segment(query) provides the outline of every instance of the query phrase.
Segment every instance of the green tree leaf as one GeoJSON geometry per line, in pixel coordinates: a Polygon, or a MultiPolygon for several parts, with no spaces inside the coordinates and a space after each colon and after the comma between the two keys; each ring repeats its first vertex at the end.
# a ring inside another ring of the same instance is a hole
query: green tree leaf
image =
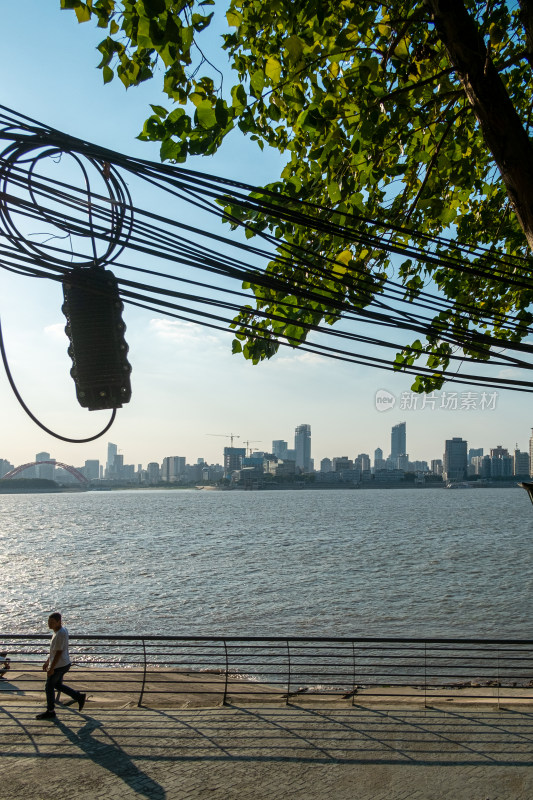
{"type": "Polygon", "coordinates": [[[340,202],[342,198],[341,191],[338,182],[333,181],[328,184],[327,190],[332,203],[336,204],[340,202]]]}
{"type": "Polygon", "coordinates": [[[265,73],[261,70],[257,70],[251,75],[250,82],[251,86],[257,94],[261,93],[264,87],[265,83],[265,73]]]}
{"type": "Polygon", "coordinates": [[[279,82],[281,75],[281,64],[277,59],[273,58],[268,58],[266,64],[265,69],[265,73],[268,78],[275,84],[279,82]]]}
{"type": "Polygon", "coordinates": [[[91,12],[87,5],[83,3],[79,3],[74,9],[79,23],[81,23],[89,21],[91,17],[91,12]]]}
{"type": "Polygon", "coordinates": [[[198,104],[196,111],[199,123],[202,127],[208,129],[214,127],[217,122],[215,110],[213,106],[209,100],[204,100],[198,104]]]}

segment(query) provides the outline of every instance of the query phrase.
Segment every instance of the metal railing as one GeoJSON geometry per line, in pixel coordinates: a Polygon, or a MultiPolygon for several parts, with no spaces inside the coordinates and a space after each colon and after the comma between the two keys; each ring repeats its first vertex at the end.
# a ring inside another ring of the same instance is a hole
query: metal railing
{"type": "MultiPolygon", "coordinates": [[[[125,695],[140,706],[144,701],[178,705],[187,698],[187,705],[208,705],[220,703],[287,702],[307,702],[306,698],[348,700],[352,703],[382,699],[415,700],[426,704],[449,699],[529,702],[533,700],[533,640],[432,638],[428,639],[390,637],[374,638],[149,636],[70,635],[70,655],[76,671],[68,677],[97,701],[99,696],[125,695]]],[[[12,666],[0,683],[0,698],[7,694],[30,695],[42,691],[43,676],[41,665],[47,656],[49,635],[0,635],[0,651],[7,650],[12,666]]]]}

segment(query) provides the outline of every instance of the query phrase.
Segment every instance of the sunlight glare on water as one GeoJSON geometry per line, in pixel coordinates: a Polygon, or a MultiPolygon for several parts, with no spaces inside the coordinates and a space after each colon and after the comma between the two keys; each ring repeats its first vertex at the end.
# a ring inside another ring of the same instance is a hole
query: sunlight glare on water
{"type": "Polygon", "coordinates": [[[1,628],[8,634],[46,631],[46,617],[51,610],[62,610],[67,626],[79,633],[133,633],[186,635],[447,636],[530,637],[533,612],[532,530],[533,510],[524,491],[510,489],[449,491],[439,489],[407,490],[226,492],[218,491],[167,490],[0,496],[1,628]]]}

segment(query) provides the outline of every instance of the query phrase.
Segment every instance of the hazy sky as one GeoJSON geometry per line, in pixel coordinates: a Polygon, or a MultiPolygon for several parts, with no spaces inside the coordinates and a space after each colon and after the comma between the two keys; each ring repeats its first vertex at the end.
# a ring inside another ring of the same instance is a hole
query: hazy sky
{"type": "MultiPolygon", "coordinates": [[[[441,458],[445,439],[456,435],[467,439],[470,447],[526,447],[533,422],[529,395],[501,391],[496,398],[481,388],[447,384],[432,403],[417,397],[417,408],[411,408],[410,378],[285,350],[269,362],[254,366],[231,353],[231,337],[127,306],[125,314],[133,390],[132,402],[118,413],[114,427],[103,439],[88,445],[69,445],[48,437],[27,418],[11,392],[3,371],[0,375],[1,430],[0,456],[18,464],[31,460],[38,451],[48,451],[58,460],[79,466],[88,457],[104,461],[108,440],[117,443],[126,463],[147,463],[171,455],[185,455],[190,463],[200,457],[220,463],[225,440],[207,434],[238,434],[235,445],[250,439],[258,449],[269,449],[272,439],[287,439],[292,446],[295,426],[304,422],[312,425],[312,452],[316,465],[321,458],[372,452],[379,446],[389,454],[391,426],[399,421],[407,422],[407,448],[411,459],[441,458]],[[395,406],[384,412],[376,407],[376,393],[382,389],[394,396],[395,406]]],[[[166,102],[153,82],[127,92],[117,79],[104,88],[95,47],[103,35],[92,24],[78,25],[73,12],[59,11],[59,0],[20,0],[2,4],[2,47],[0,103],[74,135],[134,155],[158,160],[158,146],[139,142],[135,139],[150,111],[148,104],[166,102]]],[[[6,346],[15,378],[32,411],[47,425],[65,435],[82,438],[104,426],[108,412],[88,412],[76,404],[64,329],[61,287],[1,272],[0,310],[6,346]]],[[[215,157],[192,160],[186,166],[258,184],[277,179],[282,161],[277,152],[261,153],[255,144],[236,132],[215,157]]]]}

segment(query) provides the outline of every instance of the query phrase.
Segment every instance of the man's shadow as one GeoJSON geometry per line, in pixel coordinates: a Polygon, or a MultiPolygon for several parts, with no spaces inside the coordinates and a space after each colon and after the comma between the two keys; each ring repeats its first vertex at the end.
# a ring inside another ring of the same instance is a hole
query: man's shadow
{"type": "MultiPolygon", "coordinates": [[[[54,721],[57,727],[71,743],[77,747],[96,764],[108,770],[122,780],[138,794],[144,796],[150,800],[165,800],[166,794],[164,788],[136,766],[131,759],[105,730],[103,723],[81,715],[86,724],[76,732],[57,717],[54,721]],[[93,735],[100,727],[103,731],[108,741],[102,741],[93,735]]],[[[80,718],[76,715],[76,719],[80,718]]]]}
{"type": "Polygon", "coordinates": [[[0,676],[0,692],[4,691],[9,692],[9,695],[17,695],[21,696],[25,695],[25,691],[20,689],[16,684],[10,682],[8,678],[4,676],[0,676]]]}

